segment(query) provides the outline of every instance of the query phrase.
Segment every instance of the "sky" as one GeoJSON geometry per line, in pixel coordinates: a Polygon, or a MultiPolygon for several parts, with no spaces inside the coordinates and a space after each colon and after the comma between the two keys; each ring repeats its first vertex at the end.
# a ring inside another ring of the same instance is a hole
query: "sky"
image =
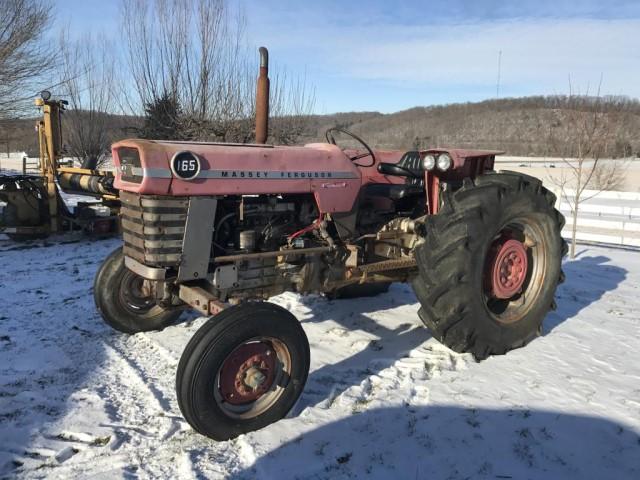
{"type": "MultiPolygon", "coordinates": [[[[247,39],[251,47],[268,46],[272,66],[292,77],[303,77],[315,90],[315,109],[318,114],[345,111],[371,111],[392,112],[419,106],[543,94],[565,94],[571,90],[583,93],[596,93],[600,84],[602,94],[640,96],[640,1],[635,0],[524,0],[518,1],[476,0],[435,0],[431,1],[373,0],[230,0],[230,4],[243,9],[247,19],[247,39]]],[[[72,34],[103,31],[110,35],[118,35],[119,0],[56,0],[57,27],[67,26],[72,34]]]]}

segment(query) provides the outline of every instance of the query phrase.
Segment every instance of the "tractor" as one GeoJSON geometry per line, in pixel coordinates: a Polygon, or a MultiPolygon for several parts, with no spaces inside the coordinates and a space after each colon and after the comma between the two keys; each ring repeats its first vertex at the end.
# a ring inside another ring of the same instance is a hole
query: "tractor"
{"type": "MultiPolygon", "coordinates": [[[[419,317],[435,338],[455,352],[470,352],[478,361],[523,346],[540,335],[544,317],[555,307],[554,294],[563,277],[560,264],[567,247],[560,234],[565,219],[554,207],[557,198],[535,178],[518,173],[493,171],[497,151],[444,148],[404,151],[377,151],[352,132],[333,127],[326,132],[326,143],[288,146],[125,139],[112,146],[124,244],[106,259],[95,277],[94,292],[96,305],[106,323],[125,334],[166,328],[188,307],[210,318],[190,339],[177,366],[176,389],[180,410],[194,430],[214,440],[226,440],[263,427],[286,416],[301,394],[309,372],[310,349],[303,327],[289,311],[266,300],[285,291],[341,297],[377,294],[396,281],[411,284],[420,305],[419,317]],[[359,148],[342,146],[338,136],[350,136],[359,148]]],[[[258,109],[256,131],[267,132],[267,107],[258,109]]],[[[266,50],[263,54],[258,88],[265,88],[266,50]]],[[[263,89],[258,98],[269,98],[263,89]]]]}

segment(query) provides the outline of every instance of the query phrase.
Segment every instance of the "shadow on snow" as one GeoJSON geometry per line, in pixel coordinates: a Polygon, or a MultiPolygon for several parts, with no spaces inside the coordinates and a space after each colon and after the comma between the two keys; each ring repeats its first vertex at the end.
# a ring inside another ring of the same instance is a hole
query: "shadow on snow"
{"type": "Polygon", "coordinates": [[[253,466],[238,474],[236,478],[293,479],[357,478],[452,479],[484,478],[531,479],[640,479],[640,433],[623,425],[605,419],[550,411],[470,409],[452,406],[404,406],[367,410],[319,427],[302,434],[258,459],[253,466]]]}
{"type": "Polygon", "coordinates": [[[543,333],[547,334],[564,322],[578,315],[581,311],[599,300],[608,292],[615,290],[625,279],[627,275],[627,270],[619,266],[606,264],[612,260],[604,255],[590,256],[583,256],[590,250],[586,249],[579,253],[573,261],[566,260],[563,264],[563,269],[566,275],[566,281],[558,289],[556,296],[557,310],[549,314],[545,320],[543,333]]]}
{"type": "MultiPolygon", "coordinates": [[[[51,447],[61,451],[68,445],[58,424],[70,411],[95,408],[100,402],[100,392],[83,389],[108,361],[105,345],[116,344],[119,336],[102,322],[93,302],[92,288],[95,272],[105,257],[118,245],[119,241],[113,240],[91,242],[84,240],[65,244],[43,241],[34,246],[17,244],[15,248],[3,249],[0,276],[0,291],[2,299],[0,303],[0,478],[19,472],[23,459],[45,459],[40,452],[51,447]]],[[[112,420],[119,420],[115,411],[107,412],[112,420]]],[[[88,426],[91,418],[85,418],[88,426]]]]}
{"type": "MultiPolygon", "coordinates": [[[[359,329],[378,336],[380,340],[352,356],[333,364],[328,364],[310,373],[306,389],[292,414],[296,415],[307,407],[322,402],[330,395],[337,396],[353,385],[357,385],[366,378],[392,365],[431,337],[426,328],[414,328],[422,324],[417,314],[402,319],[396,329],[388,329],[365,314],[417,302],[409,285],[393,284],[389,292],[374,297],[346,300],[325,301],[318,297],[301,298],[312,311],[312,316],[304,322],[320,322],[330,319],[334,320],[347,330],[359,329]],[[345,309],[350,314],[344,315],[345,309]]],[[[607,264],[611,260],[605,256],[580,256],[575,260],[562,263],[567,279],[556,292],[557,310],[548,314],[543,325],[543,334],[548,334],[554,329],[600,299],[605,293],[615,290],[626,277],[627,269],[607,264]]]]}

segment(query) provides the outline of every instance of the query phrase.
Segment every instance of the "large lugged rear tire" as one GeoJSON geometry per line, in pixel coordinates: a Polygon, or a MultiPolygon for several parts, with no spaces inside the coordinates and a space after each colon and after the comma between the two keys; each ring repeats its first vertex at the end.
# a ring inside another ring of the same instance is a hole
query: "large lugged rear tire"
{"type": "Polygon", "coordinates": [[[554,296],[557,285],[562,281],[561,260],[568,249],[560,234],[565,219],[554,207],[556,196],[543,187],[538,179],[518,173],[503,172],[483,175],[472,181],[467,179],[462,187],[454,192],[445,192],[441,212],[427,219],[425,242],[414,250],[420,272],[412,284],[421,306],[419,315],[434,337],[456,352],[470,352],[479,360],[523,346],[540,334],[542,322],[549,310],[555,306],[554,296]]]}
{"type": "Polygon", "coordinates": [[[104,321],[113,328],[124,333],[133,334],[146,331],[160,330],[175,322],[181,314],[180,310],[166,309],[156,304],[154,296],[144,294],[142,289],[143,279],[125,267],[122,249],[120,246],[106,258],[97,273],[94,282],[94,297],[95,303],[104,321]]]}
{"type": "Polygon", "coordinates": [[[284,417],[294,405],[303,390],[309,370],[310,355],[308,340],[299,322],[290,312],[279,306],[264,302],[249,302],[223,310],[212,318],[199,329],[186,346],[179,363],[176,378],[176,389],[179,406],[184,417],[197,432],[215,440],[226,440],[247,432],[262,428],[284,417]]]}

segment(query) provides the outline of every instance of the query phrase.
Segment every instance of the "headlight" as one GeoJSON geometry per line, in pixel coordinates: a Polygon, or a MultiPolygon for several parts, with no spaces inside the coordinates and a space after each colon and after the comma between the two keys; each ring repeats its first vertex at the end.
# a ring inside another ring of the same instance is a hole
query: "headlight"
{"type": "Polygon", "coordinates": [[[445,153],[443,153],[438,156],[437,163],[438,170],[445,171],[451,168],[452,164],[452,160],[450,156],[445,153]]]}
{"type": "Polygon", "coordinates": [[[422,165],[425,170],[430,171],[434,169],[436,165],[436,160],[434,156],[432,155],[426,155],[423,160],[423,161],[422,165]]]}
{"type": "Polygon", "coordinates": [[[127,147],[121,147],[116,150],[116,154],[119,161],[119,166],[121,174],[121,179],[124,181],[134,183],[141,183],[143,179],[143,171],[141,164],[140,154],[137,148],[127,147]]]}

